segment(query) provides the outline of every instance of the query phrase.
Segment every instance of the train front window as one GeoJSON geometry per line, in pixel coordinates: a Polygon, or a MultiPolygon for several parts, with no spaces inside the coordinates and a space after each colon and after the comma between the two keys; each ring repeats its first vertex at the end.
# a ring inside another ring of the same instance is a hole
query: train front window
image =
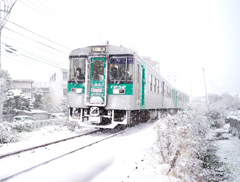
{"type": "Polygon", "coordinates": [[[104,60],[94,60],[92,67],[92,80],[99,81],[103,80],[104,78],[104,60]]]}
{"type": "Polygon", "coordinates": [[[133,57],[130,56],[126,57],[119,57],[115,56],[117,57],[111,57],[110,60],[110,69],[109,73],[110,73],[109,77],[110,83],[125,83],[132,82],[133,76],[133,57]]]}
{"type": "Polygon", "coordinates": [[[71,58],[70,65],[70,72],[69,70],[70,76],[69,75],[70,81],[84,81],[85,79],[86,63],[86,58],[73,58],[72,60],[71,58]]]}

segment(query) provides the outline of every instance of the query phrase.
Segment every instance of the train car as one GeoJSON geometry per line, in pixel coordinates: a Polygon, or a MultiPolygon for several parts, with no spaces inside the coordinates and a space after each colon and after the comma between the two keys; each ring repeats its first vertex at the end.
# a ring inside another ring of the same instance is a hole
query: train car
{"type": "Polygon", "coordinates": [[[81,126],[89,126],[101,128],[114,128],[119,125],[132,125],[139,121],[146,121],[152,118],[159,118],[163,109],[178,109],[184,107],[187,103],[189,99],[188,95],[176,89],[168,82],[143,59],[139,56],[131,49],[122,46],[104,45],[98,45],[96,46],[90,46],[74,50],[69,54],[70,66],[69,70],[68,91],[67,96],[69,111],[69,121],[75,121],[81,126]]]}

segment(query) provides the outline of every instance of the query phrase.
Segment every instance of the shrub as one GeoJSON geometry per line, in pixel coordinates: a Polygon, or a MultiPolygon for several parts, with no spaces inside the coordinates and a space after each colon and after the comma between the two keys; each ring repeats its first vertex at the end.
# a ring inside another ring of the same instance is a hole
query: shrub
{"type": "Polygon", "coordinates": [[[207,139],[207,135],[210,129],[210,125],[204,111],[194,108],[189,107],[187,110],[178,112],[178,114],[173,117],[169,115],[161,122],[157,123],[155,128],[157,135],[157,141],[156,146],[159,157],[159,162],[168,165],[168,169],[165,171],[167,175],[171,175],[175,177],[179,178],[184,181],[196,181],[200,180],[204,176],[206,172],[203,168],[203,159],[207,151],[211,147],[207,139]]]}

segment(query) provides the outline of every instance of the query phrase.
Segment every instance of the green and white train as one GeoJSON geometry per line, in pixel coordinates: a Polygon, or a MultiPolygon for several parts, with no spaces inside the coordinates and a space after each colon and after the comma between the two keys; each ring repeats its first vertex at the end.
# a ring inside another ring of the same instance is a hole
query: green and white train
{"type": "Polygon", "coordinates": [[[69,56],[70,64],[68,86],[68,91],[67,95],[69,111],[69,121],[75,121],[81,126],[90,126],[102,128],[114,128],[119,125],[132,125],[138,122],[144,122],[152,118],[159,118],[162,110],[171,109],[178,109],[183,107],[189,102],[189,96],[175,88],[168,82],[143,59],[139,56],[131,49],[126,48],[122,46],[103,45],[97,46],[90,46],[73,50],[69,56]]]}

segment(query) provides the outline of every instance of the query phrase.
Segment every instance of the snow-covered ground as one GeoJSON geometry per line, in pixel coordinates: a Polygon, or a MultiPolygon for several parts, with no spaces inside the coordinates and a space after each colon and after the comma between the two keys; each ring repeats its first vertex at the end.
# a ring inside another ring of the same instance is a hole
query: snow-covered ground
{"type": "MultiPolygon", "coordinates": [[[[152,149],[155,140],[154,123],[157,121],[152,121],[152,122],[141,124],[135,127],[127,128],[125,133],[113,139],[110,139],[106,141],[68,156],[40,167],[27,173],[14,178],[9,181],[170,181],[174,178],[165,176],[163,171],[163,166],[159,166],[152,149]]],[[[64,128],[56,128],[56,126],[50,126],[42,129],[42,130],[29,133],[23,134],[21,134],[23,141],[15,143],[5,144],[0,148],[11,148],[11,150],[15,150],[19,149],[19,146],[25,146],[38,143],[47,142],[47,140],[51,140],[68,136],[73,135],[64,128]]],[[[14,161],[12,161],[12,165],[14,165],[14,161]]],[[[79,134],[80,130],[77,131],[79,134]]]]}
{"type": "MultiPolygon", "coordinates": [[[[150,181],[148,182],[161,181],[165,182],[172,181],[181,181],[171,176],[165,175],[169,169],[169,165],[159,163],[157,154],[154,152],[154,148],[157,141],[155,128],[156,124],[163,121],[163,119],[138,125],[131,128],[127,128],[123,134],[113,139],[110,139],[98,144],[62,158],[60,160],[54,161],[10,180],[11,181],[89,181],[96,182],[101,181],[121,182],[150,181]]],[[[215,142],[218,149],[216,154],[224,164],[223,167],[225,171],[229,172],[230,178],[226,181],[239,181],[240,169],[240,140],[228,133],[229,129],[229,124],[227,124],[222,128],[217,130],[213,130],[213,133],[223,133],[224,140],[218,140],[215,142]]],[[[86,128],[77,129],[73,132],[69,131],[66,127],[54,126],[48,126],[36,131],[27,133],[22,133],[19,135],[20,141],[16,143],[2,144],[0,148],[0,151],[4,153],[8,150],[17,150],[21,147],[25,147],[42,143],[82,133],[86,128]]],[[[14,164],[14,160],[10,166],[14,164]]]]}
{"type": "Polygon", "coordinates": [[[222,168],[226,173],[226,174],[228,177],[227,181],[232,182],[239,182],[240,180],[240,139],[237,137],[232,135],[229,131],[230,124],[226,124],[221,128],[213,131],[216,133],[221,133],[223,134],[219,137],[223,139],[217,140],[216,139],[215,144],[217,147],[216,155],[219,157],[220,163],[221,161],[223,165],[222,168]]]}

